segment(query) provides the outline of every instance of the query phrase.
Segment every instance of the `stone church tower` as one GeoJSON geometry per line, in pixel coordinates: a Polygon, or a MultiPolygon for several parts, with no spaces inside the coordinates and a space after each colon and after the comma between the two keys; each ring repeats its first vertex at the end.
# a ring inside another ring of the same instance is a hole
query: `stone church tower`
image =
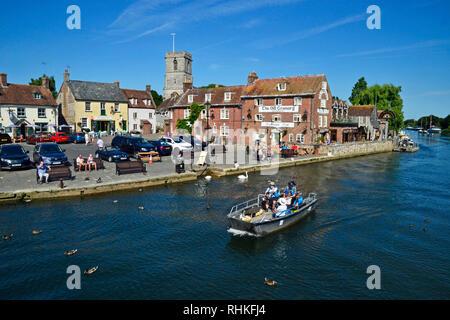
{"type": "Polygon", "coordinates": [[[170,98],[171,95],[174,91],[180,95],[184,92],[184,84],[186,83],[193,84],[192,71],[192,55],[186,51],[180,52],[167,52],[165,58],[166,65],[165,78],[165,83],[164,87],[163,94],[164,99],[170,98]]]}

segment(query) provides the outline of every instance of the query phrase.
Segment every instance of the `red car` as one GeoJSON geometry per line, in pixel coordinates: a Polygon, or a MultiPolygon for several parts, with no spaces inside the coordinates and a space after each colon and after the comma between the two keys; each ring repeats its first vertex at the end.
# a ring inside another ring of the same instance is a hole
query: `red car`
{"type": "Polygon", "coordinates": [[[58,143],[68,143],[70,142],[69,137],[66,133],[62,132],[59,132],[55,133],[51,133],[51,138],[53,142],[58,143]]]}
{"type": "Polygon", "coordinates": [[[35,145],[38,143],[51,142],[53,141],[51,137],[47,134],[38,133],[38,134],[29,135],[27,138],[27,144],[30,144],[35,145]]]}

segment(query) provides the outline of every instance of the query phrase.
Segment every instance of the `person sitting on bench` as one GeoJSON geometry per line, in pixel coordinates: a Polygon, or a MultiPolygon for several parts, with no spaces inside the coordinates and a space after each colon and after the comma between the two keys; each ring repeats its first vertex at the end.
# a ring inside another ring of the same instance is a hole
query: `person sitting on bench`
{"type": "Polygon", "coordinates": [[[45,183],[48,183],[49,175],[50,174],[46,172],[51,170],[51,168],[45,165],[43,161],[41,161],[39,165],[38,167],[37,165],[37,171],[39,178],[39,182],[42,183],[43,183],[43,179],[45,176],[45,183]]]}
{"type": "Polygon", "coordinates": [[[76,160],[76,166],[78,167],[78,171],[81,171],[81,168],[84,167],[86,169],[87,164],[85,162],[81,154],[80,153],[76,160]]]}
{"type": "Polygon", "coordinates": [[[97,163],[95,162],[93,157],[92,154],[90,154],[87,160],[87,162],[86,166],[88,166],[89,170],[90,171],[91,171],[91,167],[94,166],[95,170],[97,170],[97,163]]]}

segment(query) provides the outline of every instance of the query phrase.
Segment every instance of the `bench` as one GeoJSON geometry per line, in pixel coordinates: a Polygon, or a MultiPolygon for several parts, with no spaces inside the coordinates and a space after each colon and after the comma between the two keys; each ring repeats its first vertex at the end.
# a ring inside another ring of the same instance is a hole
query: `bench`
{"type": "Polygon", "coordinates": [[[283,158],[287,158],[292,157],[298,155],[298,154],[297,150],[293,149],[282,149],[281,154],[281,155],[283,158]]]}
{"type": "MultiPolygon", "coordinates": [[[[95,158],[93,159],[97,166],[97,170],[104,169],[105,169],[103,162],[103,160],[99,158],[95,158]]],[[[74,169],[76,171],[80,171],[79,169],[80,169],[77,164],[76,159],[73,159],[74,169]]],[[[83,166],[81,167],[81,171],[84,171],[88,170],[87,167],[83,166]]],[[[84,163],[87,163],[87,159],[83,157],[84,163]]],[[[91,170],[95,170],[94,167],[91,167],[91,170]]]]}
{"type": "MultiPolygon", "coordinates": [[[[49,175],[48,181],[54,181],[58,180],[63,179],[73,180],[73,177],[71,171],[69,167],[64,165],[53,165],[55,166],[51,166],[51,170],[47,171],[49,175]]],[[[38,172],[36,169],[36,178],[38,184],[40,180],[39,177],[38,172]]],[[[45,178],[43,178],[44,180],[45,182],[45,178]]]]}
{"type": "Polygon", "coordinates": [[[140,160],[136,160],[138,161],[128,161],[116,162],[116,173],[117,175],[129,173],[141,173],[139,172],[145,173],[146,171],[146,167],[144,163],[140,160]]]}
{"type": "Polygon", "coordinates": [[[139,152],[138,155],[138,159],[139,159],[145,162],[149,162],[150,160],[150,155],[152,158],[152,162],[155,161],[157,161],[162,162],[161,158],[158,152],[154,151],[149,151],[151,152],[139,152]]]}

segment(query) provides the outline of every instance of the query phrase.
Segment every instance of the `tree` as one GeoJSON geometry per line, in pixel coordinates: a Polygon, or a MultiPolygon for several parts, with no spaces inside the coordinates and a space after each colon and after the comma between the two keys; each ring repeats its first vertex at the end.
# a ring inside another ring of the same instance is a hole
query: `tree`
{"type": "Polygon", "coordinates": [[[215,88],[216,86],[220,87],[224,87],[224,85],[208,84],[210,85],[198,87],[201,88],[215,88]]]}
{"type": "Polygon", "coordinates": [[[156,105],[157,106],[158,106],[162,103],[163,99],[162,95],[158,94],[158,92],[154,90],[151,90],[151,93],[154,101],[156,105]]]}
{"type": "Polygon", "coordinates": [[[367,90],[367,82],[366,82],[364,77],[361,77],[353,87],[351,97],[350,95],[349,100],[353,105],[357,105],[361,104],[359,100],[363,91],[367,90]]]}
{"type": "Polygon", "coordinates": [[[31,78],[29,85],[34,85],[41,86],[42,84],[42,79],[44,76],[48,78],[49,80],[49,88],[52,93],[53,97],[56,98],[58,94],[56,90],[56,85],[55,81],[54,76],[48,77],[44,74],[43,76],[37,79],[35,79],[31,78]]]}
{"type": "Polygon", "coordinates": [[[177,121],[176,128],[178,129],[182,129],[187,130],[191,135],[192,133],[193,125],[198,118],[201,112],[205,107],[206,106],[195,103],[190,106],[190,116],[186,119],[178,119],[177,121]]]}
{"type": "Polygon", "coordinates": [[[416,120],[412,119],[408,119],[404,121],[404,125],[407,126],[413,127],[417,126],[416,120]]]}

